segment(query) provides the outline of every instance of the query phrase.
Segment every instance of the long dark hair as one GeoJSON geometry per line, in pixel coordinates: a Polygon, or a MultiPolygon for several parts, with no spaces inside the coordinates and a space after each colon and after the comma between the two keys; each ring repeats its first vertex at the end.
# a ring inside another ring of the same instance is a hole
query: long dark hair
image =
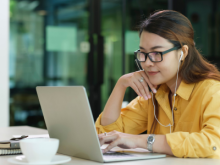
{"type": "MultiPolygon", "coordinates": [[[[187,45],[189,49],[188,50],[188,55],[184,60],[180,67],[179,75],[185,83],[196,83],[203,80],[208,79],[212,79],[220,81],[220,74],[218,70],[214,65],[207,62],[195,47],[194,38],[194,33],[193,28],[190,22],[187,17],[176,11],[170,10],[161,10],[163,11],[158,11],[151,15],[145,20],[141,23],[140,27],[140,31],[139,35],[141,35],[143,31],[148,31],[146,32],[154,33],[166,39],[170,42],[175,46],[180,46],[187,45]]],[[[154,133],[156,126],[156,122],[155,118],[153,124],[149,133],[154,133]]],[[[158,104],[156,107],[156,113],[158,116],[158,104]]],[[[156,98],[151,98],[154,99],[156,98]]]]}

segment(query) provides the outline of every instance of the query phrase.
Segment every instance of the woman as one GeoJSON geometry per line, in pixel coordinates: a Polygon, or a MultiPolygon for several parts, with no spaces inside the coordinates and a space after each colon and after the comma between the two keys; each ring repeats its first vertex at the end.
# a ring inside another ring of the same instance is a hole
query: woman
{"type": "Polygon", "coordinates": [[[220,75],[215,66],[205,61],[195,46],[193,29],[189,20],[184,16],[178,12],[170,10],[165,10],[154,13],[140,25],[140,50],[135,52],[136,57],[140,64],[143,70],[127,74],[119,78],[107,102],[103,112],[96,121],[96,127],[99,137],[101,145],[107,143],[111,144],[102,152],[106,152],[116,146],[124,148],[144,148],[154,152],[172,155],[179,157],[197,157],[220,158],[220,75]],[[127,87],[131,87],[138,95],[126,108],[120,109],[124,96],[127,87]],[[138,134],[147,130],[147,134],[138,134]],[[149,88],[154,92],[149,93],[149,88]]]}

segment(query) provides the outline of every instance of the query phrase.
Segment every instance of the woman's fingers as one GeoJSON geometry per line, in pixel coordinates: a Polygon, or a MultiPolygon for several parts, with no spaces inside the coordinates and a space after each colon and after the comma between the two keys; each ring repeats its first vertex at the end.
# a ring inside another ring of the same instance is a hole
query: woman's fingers
{"type": "Polygon", "coordinates": [[[124,86],[126,87],[130,86],[137,94],[138,95],[145,98],[145,100],[149,99],[151,98],[151,94],[149,90],[151,89],[155,94],[156,92],[156,90],[154,86],[149,80],[148,76],[146,75],[145,71],[138,71],[136,72],[130,73],[122,76],[120,79],[120,83],[124,86]]]}
{"type": "Polygon", "coordinates": [[[111,136],[105,137],[103,141],[106,141],[102,144],[109,144],[103,151],[103,153],[110,151],[111,149],[117,146],[119,146],[121,148],[127,149],[132,148],[136,148],[137,146],[137,137],[134,137],[138,135],[129,136],[125,136],[117,134],[111,136]]]}
{"type": "Polygon", "coordinates": [[[115,130],[113,130],[113,131],[106,133],[106,137],[107,136],[115,134],[119,134],[122,133],[115,130]]]}
{"type": "Polygon", "coordinates": [[[145,80],[139,83],[142,85],[142,86],[148,99],[152,97],[151,96],[149,86],[148,84],[145,80]]]}
{"type": "Polygon", "coordinates": [[[103,151],[102,149],[103,153],[104,153],[109,151],[113,148],[121,144],[123,144],[123,140],[122,139],[124,138],[120,137],[120,135],[118,134],[114,134],[109,136],[103,137],[100,141],[100,145],[102,146],[104,144],[109,144],[103,151]]]}
{"type": "Polygon", "coordinates": [[[122,139],[118,138],[116,140],[112,142],[103,150],[101,151],[104,153],[108,152],[109,151],[113,148],[119,145],[120,144],[120,140],[122,139]]]}
{"type": "Polygon", "coordinates": [[[150,98],[148,92],[149,94],[149,90],[147,85],[146,82],[142,81],[144,82],[140,82],[137,80],[135,80],[134,83],[140,92],[141,94],[144,98],[146,100],[150,98]]]}
{"type": "Polygon", "coordinates": [[[136,72],[134,75],[134,77],[133,81],[135,85],[138,89],[138,90],[144,98],[146,100],[150,99],[151,97],[150,88],[155,94],[156,92],[156,90],[153,84],[152,85],[150,81],[149,80],[149,79],[144,71],[138,71],[140,72],[136,72]]]}
{"type": "Polygon", "coordinates": [[[112,135],[115,134],[125,134],[117,131],[115,129],[114,131],[102,133],[103,134],[98,134],[98,138],[100,139],[106,136],[112,135]]]}
{"type": "Polygon", "coordinates": [[[143,97],[143,96],[140,91],[139,89],[134,82],[131,84],[131,88],[141,97],[143,97]]]}
{"type": "MultiPolygon", "coordinates": [[[[106,136],[105,133],[101,133],[103,134],[98,134],[98,137],[99,139],[105,136],[106,136]]],[[[108,133],[106,133],[106,134],[107,134],[108,133]]]]}
{"type": "Polygon", "coordinates": [[[152,91],[155,93],[156,93],[156,89],[153,84],[149,81],[149,79],[144,71],[139,73],[141,74],[141,75],[147,83],[152,91]]]}
{"type": "Polygon", "coordinates": [[[118,136],[117,134],[113,134],[115,135],[111,135],[103,137],[99,139],[101,147],[103,144],[107,144],[111,143],[111,142],[116,140],[118,136]]]}
{"type": "MultiPolygon", "coordinates": [[[[101,136],[103,137],[99,138],[100,143],[101,147],[103,144],[109,144],[103,151],[102,149],[103,153],[110,151],[113,148],[117,146],[121,147],[122,148],[128,149],[129,148],[135,148],[137,146],[136,141],[137,141],[137,137],[134,137],[138,135],[136,135],[128,134],[116,131],[112,131],[110,132],[105,136],[101,136]]],[[[101,133],[100,135],[102,135],[101,133]]]]}

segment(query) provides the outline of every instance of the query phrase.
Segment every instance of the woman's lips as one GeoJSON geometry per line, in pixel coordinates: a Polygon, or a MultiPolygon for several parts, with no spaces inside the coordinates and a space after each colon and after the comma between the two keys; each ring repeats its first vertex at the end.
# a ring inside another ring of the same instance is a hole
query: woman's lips
{"type": "Polygon", "coordinates": [[[159,71],[155,72],[149,72],[148,70],[148,74],[152,76],[157,74],[158,72],[159,74],[159,71]]]}

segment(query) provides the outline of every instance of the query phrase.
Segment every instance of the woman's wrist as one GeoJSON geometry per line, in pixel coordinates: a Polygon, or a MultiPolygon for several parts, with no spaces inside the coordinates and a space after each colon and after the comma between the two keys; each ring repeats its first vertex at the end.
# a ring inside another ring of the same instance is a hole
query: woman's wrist
{"type": "MultiPolygon", "coordinates": [[[[166,154],[173,155],[173,154],[170,147],[167,142],[166,139],[166,135],[155,135],[155,142],[154,142],[152,147],[153,151],[154,152],[158,153],[162,153],[166,154]]],[[[147,149],[147,139],[149,135],[150,134],[146,134],[142,135],[136,135],[138,136],[137,141],[137,148],[142,148],[147,149]]]]}
{"type": "Polygon", "coordinates": [[[121,88],[125,89],[126,91],[127,86],[125,85],[125,81],[123,76],[121,76],[118,80],[116,84],[117,85],[121,88]]]}
{"type": "Polygon", "coordinates": [[[137,143],[137,148],[142,148],[147,149],[147,139],[149,135],[150,134],[144,134],[140,135],[136,135],[138,136],[137,140],[138,138],[137,143]]]}

